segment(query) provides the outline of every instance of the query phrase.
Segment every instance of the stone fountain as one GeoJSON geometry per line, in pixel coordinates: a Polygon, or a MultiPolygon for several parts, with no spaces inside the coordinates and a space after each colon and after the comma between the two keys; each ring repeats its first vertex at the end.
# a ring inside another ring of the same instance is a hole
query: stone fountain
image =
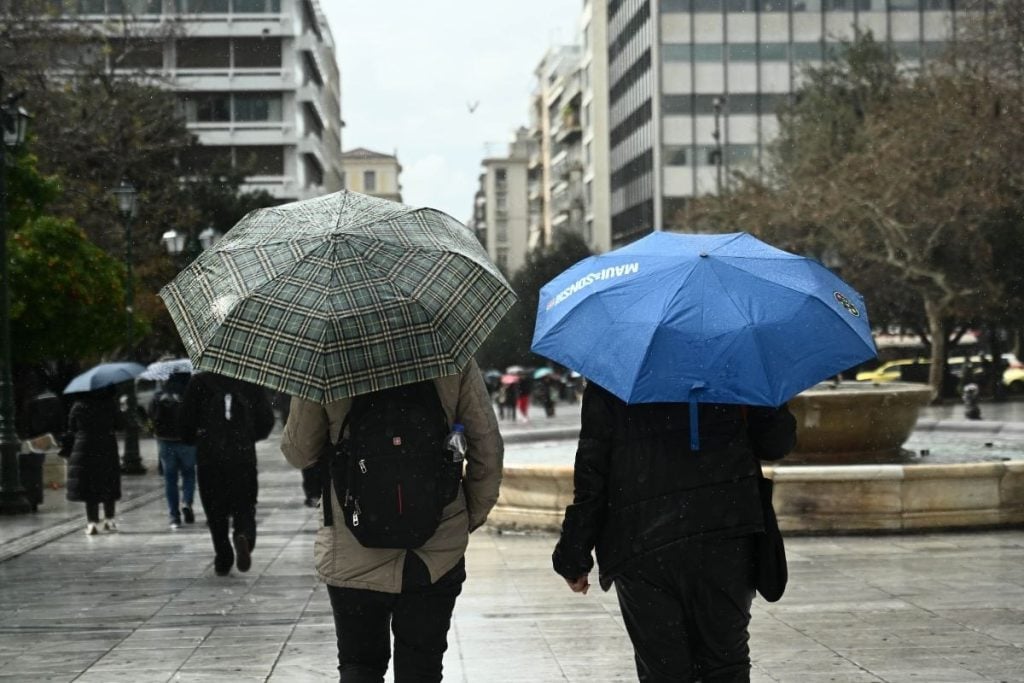
{"type": "MultiPolygon", "coordinates": [[[[788,403],[798,423],[798,443],[793,453],[779,464],[763,465],[764,474],[775,481],[774,503],[782,530],[789,532],[869,532],[1008,525],[1024,523],[1024,461],[929,464],[910,463],[901,449],[917,423],[919,411],[930,399],[930,389],[919,384],[903,383],[868,384],[847,382],[838,385],[822,384],[801,393],[788,403]]],[[[572,465],[506,466],[498,505],[491,516],[491,523],[501,528],[559,530],[564,509],[573,501],[572,465]]]]}

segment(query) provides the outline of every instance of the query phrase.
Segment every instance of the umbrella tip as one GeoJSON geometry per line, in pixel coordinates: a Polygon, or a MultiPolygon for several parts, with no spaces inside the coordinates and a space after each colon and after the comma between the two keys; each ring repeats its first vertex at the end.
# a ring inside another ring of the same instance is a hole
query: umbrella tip
{"type": "Polygon", "coordinates": [[[704,258],[708,256],[708,253],[705,251],[703,251],[699,253],[700,258],[701,257],[704,258]]]}

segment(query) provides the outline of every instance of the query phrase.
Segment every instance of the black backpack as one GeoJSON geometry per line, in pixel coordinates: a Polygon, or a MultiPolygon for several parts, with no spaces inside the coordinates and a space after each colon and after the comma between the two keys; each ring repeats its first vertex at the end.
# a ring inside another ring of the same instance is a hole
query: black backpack
{"type": "Polygon", "coordinates": [[[183,401],[183,395],[176,391],[161,391],[154,399],[152,408],[153,432],[156,437],[171,440],[181,439],[179,424],[179,415],[183,401]]]}
{"type": "MultiPolygon", "coordinates": [[[[346,525],[363,547],[418,549],[434,534],[441,520],[443,508],[456,498],[462,477],[462,461],[444,448],[449,426],[433,381],[423,381],[356,397],[343,423],[338,444],[331,458],[330,473],[336,495],[342,506],[346,525]]],[[[325,525],[331,526],[329,495],[324,496],[325,525]]]]}

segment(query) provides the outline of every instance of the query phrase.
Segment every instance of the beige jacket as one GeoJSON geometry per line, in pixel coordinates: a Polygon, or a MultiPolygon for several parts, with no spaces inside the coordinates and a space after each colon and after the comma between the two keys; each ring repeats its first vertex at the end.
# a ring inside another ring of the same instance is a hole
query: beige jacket
{"type": "MultiPolygon", "coordinates": [[[[465,553],[469,532],[482,525],[497,500],[502,475],[503,447],[498,425],[480,370],[473,360],[461,373],[433,380],[450,425],[459,420],[464,426],[469,446],[462,492],[444,511],[441,523],[434,535],[416,552],[430,570],[433,582],[455,566],[465,553]]],[[[398,593],[401,589],[405,550],[366,548],[357,541],[346,526],[340,504],[332,488],[333,526],[324,528],[321,506],[320,524],[315,543],[315,563],[318,576],[329,585],[398,593]]],[[[281,443],[282,452],[290,464],[301,469],[313,463],[324,446],[329,430],[331,442],[337,443],[342,423],[351,405],[351,399],[344,399],[324,406],[304,399],[293,398],[281,443]]]]}

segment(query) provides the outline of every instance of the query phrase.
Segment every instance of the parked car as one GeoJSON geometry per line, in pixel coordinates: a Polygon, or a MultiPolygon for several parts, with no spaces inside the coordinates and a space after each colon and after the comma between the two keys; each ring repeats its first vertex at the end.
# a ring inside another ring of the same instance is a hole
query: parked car
{"type": "MultiPolygon", "coordinates": [[[[910,359],[899,359],[886,362],[873,370],[858,372],[855,378],[859,381],[884,382],[894,381],[927,382],[931,360],[921,357],[910,359]]],[[[1003,373],[1002,382],[1013,393],[1024,393],[1024,365],[1011,353],[1001,354],[1006,367],[1003,373]]],[[[973,379],[980,383],[983,378],[986,368],[985,361],[990,357],[986,355],[976,355],[970,357],[973,379]]],[[[959,381],[962,375],[967,358],[960,356],[947,359],[947,372],[959,381]]]]}

